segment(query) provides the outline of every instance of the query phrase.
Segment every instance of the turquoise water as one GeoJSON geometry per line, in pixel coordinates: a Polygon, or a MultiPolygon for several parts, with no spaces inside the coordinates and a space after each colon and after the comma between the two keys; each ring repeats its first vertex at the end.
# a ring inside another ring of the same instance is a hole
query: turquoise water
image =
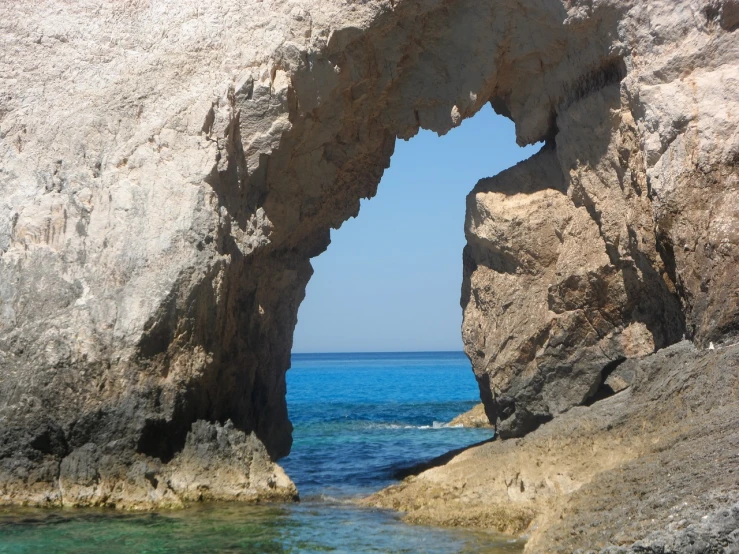
{"type": "Polygon", "coordinates": [[[351,498],[367,494],[395,481],[397,472],[453,449],[491,438],[491,431],[445,427],[445,423],[477,402],[477,389],[467,360],[462,353],[405,353],[401,354],[295,354],[288,376],[288,404],[295,429],[292,454],[280,462],[301,491],[301,503],[252,506],[235,504],[194,506],[181,511],[140,514],[130,514],[99,510],[0,510],[0,552],[147,552],[362,553],[368,552],[489,553],[519,552],[522,545],[491,533],[404,525],[395,513],[354,507],[351,498]]]}

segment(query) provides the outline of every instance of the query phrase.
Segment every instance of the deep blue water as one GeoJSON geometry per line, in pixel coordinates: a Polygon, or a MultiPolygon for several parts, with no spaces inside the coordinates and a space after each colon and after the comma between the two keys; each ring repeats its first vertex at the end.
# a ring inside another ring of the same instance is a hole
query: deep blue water
{"type": "Polygon", "coordinates": [[[294,481],[304,498],[318,494],[343,497],[371,492],[391,483],[396,472],[454,449],[491,438],[491,430],[452,428],[444,426],[455,416],[472,408],[480,400],[467,357],[461,352],[415,353],[293,354],[292,368],[288,373],[288,405],[295,430],[292,454],[280,463],[294,481]]]}
{"type": "Polygon", "coordinates": [[[367,354],[294,354],[288,377],[288,405],[295,430],[292,453],[280,463],[297,484],[302,499],[299,504],[247,505],[202,505],[175,512],[129,514],[98,510],[0,510],[0,552],[222,552],[309,553],[317,552],[358,553],[372,552],[489,553],[519,552],[522,545],[495,534],[404,525],[396,513],[355,507],[351,502],[352,497],[368,494],[394,481],[395,472],[454,449],[491,438],[491,431],[448,427],[444,424],[479,401],[469,362],[462,353],[367,354]]]}

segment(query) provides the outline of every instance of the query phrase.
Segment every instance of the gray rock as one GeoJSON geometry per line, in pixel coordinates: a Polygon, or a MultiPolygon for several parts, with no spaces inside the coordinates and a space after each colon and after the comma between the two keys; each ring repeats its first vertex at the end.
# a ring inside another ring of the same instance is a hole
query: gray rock
{"type": "Polygon", "coordinates": [[[601,554],[630,554],[634,553],[653,554],[733,554],[739,551],[739,503],[730,507],[724,508],[705,515],[690,523],[684,520],[668,529],[652,533],[645,538],[627,547],[608,547],[601,550],[601,554]]]}

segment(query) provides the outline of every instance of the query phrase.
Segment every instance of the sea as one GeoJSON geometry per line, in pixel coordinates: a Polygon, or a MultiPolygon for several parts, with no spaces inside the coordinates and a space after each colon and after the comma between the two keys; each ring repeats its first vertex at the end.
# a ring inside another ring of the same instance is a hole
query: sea
{"type": "Polygon", "coordinates": [[[480,400],[469,362],[462,352],[415,352],[411,353],[362,353],[292,354],[292,366],[287,375],[289,415],[294,426],[292,452],[279,462],[298,487],[300,503],[252,505],[235,504],[201,504],[183,510],[146,513],[122,513],[111,510],[71,509],[56,510],[0,509],[0,553],[54,552],[75,553],[139,552],[143,553],[206,552],[287,553],[477,553],[498,554],[520,552],[524,543],[492,532],[407,525],[396,512],[358,507],[351,500],[368,495],[396,481],[413,467],[447,452],[493,438],[491,430],[454,427],[447,424],[457,415],[470,409],[480,400]]]}

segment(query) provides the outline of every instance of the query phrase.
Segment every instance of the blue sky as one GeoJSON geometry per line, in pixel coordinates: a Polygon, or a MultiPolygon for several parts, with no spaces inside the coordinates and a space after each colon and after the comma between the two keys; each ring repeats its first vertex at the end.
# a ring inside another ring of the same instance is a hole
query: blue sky
{"type": "Polygon", "coordinates": [[[479,179],[494,175],[535,153],[539,146],[521,148],[516,145],[513,123],[487,107],[442,138],[427,130],[408,141],[398,140],[390,167],[385,173],[374,198],[362,201],[359,216],[346,222],[331,234],[332,241],[327,251],[312,260],[315,272],[307,288],[306,297],[300,308],[294,339],[293,352],[344,352],[462,350],[461,331],[462,311],[459,305],[462,275],[462,251],[464,244],[465,197],[479,179]]]}

